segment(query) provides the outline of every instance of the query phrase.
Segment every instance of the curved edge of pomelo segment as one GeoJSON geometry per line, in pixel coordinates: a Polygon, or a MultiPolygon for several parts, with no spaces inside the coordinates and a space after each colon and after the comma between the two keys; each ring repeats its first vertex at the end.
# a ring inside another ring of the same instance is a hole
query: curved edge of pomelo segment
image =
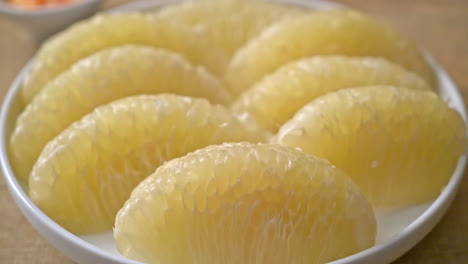
{"type": "Polygon", "coordinates": [[[351,9],[334,9],[330,10],[317,10],[293,19],[283,20],[268,27],[262,33],[238,50],[227,67],[224,77],[235,96],[249,88],[255,83],[284,64],[297,59],[317,55],[337,54],[355,56],[381,56],[403,66],[408,70],[416,73],[423,77],[435,90],[435,77],[433,71],[417,47],[400,33],[388,26],[379,23],[361,13],[351,9]]]}
{"type": "Polygon", "coordinates": [[[224,263],[223,259],[237,260],[241,263],[324,263],[356,253],[375,245],[376,221],[372,207],[358,188],[346,174],[326,161],[289,147],[269,144],[226,143],[221,145],[209,146],[165,163],[136,187],[116,218],[114,233],[118,249],[122,255],[139,261],[159,263],[224,263]]]}
{"type": "Polygon", "coordinates": [[[106,48],[127,44],[134,44],[149,45],[174,51],[184,55],[194,64],[206,66],[211,72],[219,74],[223,72],[227,63],[226,55],[221,51],[211,46],[203,39],[199,38],[195,32],[183,24],[173,20],[160,18],[153,15],[135,12],[131,13],[99,14],[75,24],[57,34],[43,44],[34,58],[29,72],[25,77],[21,90],[24,106],[28,104],[34,97],[47,83],[80,59],[106,48]]]}
{"type": "Polygon", "coordinates": [[[265,140],[265,132],[254,123],[243,120],[221,105],[211,105],[207,100],[174,95],[163,94],[157,95],[127,97],[96,108],[94,111],[73,124],[45,146],[29,177],[29,193],[32,201],[45,213],[64,228],[76,234],[82,234],[105,231],[112,227],[116,213],[128,198],[132,189],[164,162],[209,145],[232,141],[243,141],[260,142],[265,140]]]}
{"type": "Polygon", "coordinates": [[[375,208],[403,207],[426,202],[436,198],[447,183],[452,175],[460,156],[467,150],[467,125],[459,113],[453,109],[434,92],[389,86],[376,86],[345,89],[319,97],[298,111],[294,117],[283,125],[271,142],[300,148],[306,152],[327,159],[333,164],[347,172],[366,195],[375,208]]]}
{"type": "Polygon", "coordinates": [[[17,119],[15,128],[10,138],[10,147],[12,155],[12,163],[19,178],[26,179],[44,146],[64,129],[99,106],[120,98],[142,94],[174,93],[179,95],[208,98],[212,103],[230,104],[231,96],[218,79],[207,71],[204,67],[194,65],[187,59],[181,55],[172,51],[145,45],[124,45],[116,47],[106,48],[78,61],[47,84],[34,98],[17,119]]]}
{"type": "Polygon", "coordinates": [[[420,76],[407,70],[401,66],[381,57],[329,55],[302,58],[288,63],[256,82],[253,86],[242,93],[231,105],[231,109],[236,112],[248,112],[266,129],[276,133],[280,126],[292,117],[301,107],[319,97],[328,93],[343,89],[362,86],[383,85],[393,85],[422,90],[431,90],[431,86],[420,76]]]}

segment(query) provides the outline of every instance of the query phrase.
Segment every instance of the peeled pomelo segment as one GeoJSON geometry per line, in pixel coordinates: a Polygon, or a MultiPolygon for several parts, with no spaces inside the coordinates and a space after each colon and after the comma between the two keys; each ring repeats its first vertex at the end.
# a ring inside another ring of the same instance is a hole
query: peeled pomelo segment
{"type": "Polygon", "coordinates": [[[265,76],[288,62],[302,58],[318,55],[336,54],[352,56],[377,56],[382,57],[401,65],[407,69],[420,75],[431,85],[435,83],[432,71],[415,45],[406,39],[399,33],[391,28],[380,24],[364,15],[353,10],[341,10],[318,11],[292,19],[283,20],[270,26],[259,35],[237,51],[227,68],[225,78],[233,93],[238,95],[265,76]]]}
{"type": "Polygon", "coordinates": [[[114,234],[119,252],[125,256],[146,263],[203,263],[207,264],[228,263],[254,264],[259,263],[326,263],[358,252],[374,245],[376,233],[376,224],[372,207],[347,175],[327,162],[291,148],[265,144],[230,143],[217,146],[210,146],[166,163],[134,189],[130,198],[119,212],[116,219],[114,234]]]}
{"type": "Polygon", "coordinates": [[[249,112],[265,129],[276,132],[282,124],[288,120],[303,106],[321,95],[341,89],[362,86],[383,84],[399,86],[422,90],[431,90],[430,86],[422,78],[398,65],[390,62],[382,58],[372,57],[321,56],[319,56],[299,60],[287,64],[272,73],[241,94],[232,105],[232,109],[237,112],[249,112]]]}
{"type": "Polygon", "coordinates": [[[305,13],[306,11],[297,7],[267,1],[251,0],[203,0],[199,1],[189,1],[164,7],[156,14],[159,16],[172,19],[177,19],[190,26],[200,36],[207,39],[211,44],[224,51],[228,56],[232,56],[238,48],[245,44],[248,40],[257,35],[267,26],[284,18],[296,16],[305,13]]]}
{"type": "Polygon", "coordinates": [[[116,213],[129,197],[132,189],[142,180],[152,173],[155,169],[166,161],[203,147],[228,141],[251,141],[256,142],[264,140],[264,132],[253,123],[241,120],[220,105],[211,105],[207,100],[173,95],[128,97],[97,108],[93,112],[74,123],[46,145],[32,171],[29,180],[29,191],[32,201],[45,213],[57,223],[74,234],[83,234],[110,230],[114,222],[116,213]]]}
{"type": "Polygon", "coordinates": [[[290,120],[283,125],[273,141],[283,145],[300,148],[304,151],[328,160],[333,164],[347,172],[375,207],[403,207],[429,201],[437,197],[447,183],[453,172],[459,158],[466,151],[466,125],[460,115],[450,107],[433,92],[387,86],[347,89],[325,95],[305,106],[290,120]]]}
{"type": "Polygon", "coordinates": [[[214,103],[228,104],[231,100],[230,95],[220,82],[201,66],[195,67],[183,57],[173,52],[148,46],[127,45],[106,49],[79,61],[46,85],[27,107],[17,120],[15,129],[10,140],[10,148],[12,163],[19,178],[26,180],[43,147],[63,130],[88,113],[92,112],[94,108],[120,98],[134,95],[145,94],[172,93],[182,95],[207,98],[214,103]]]}
{"type": "Polygon", "coordinates": [[[106,48],[127,44],[137,44],[148,45],[175,51],[187,57],[192,63],[206,66],[211,71],[215,73],[224,71],[224,67],[227,62],[225,55],[203,39],[198,37],[188,28],[182,24],[172,20],[159,18],[149,15],[134,13],[126,14],[109,14],[96,16],[78,23],[58,34],[43,44],[35,57],[30,70],[21,89],[24,105],[28,104],[32,99],[47,83],[80,59],[106,48]]]}

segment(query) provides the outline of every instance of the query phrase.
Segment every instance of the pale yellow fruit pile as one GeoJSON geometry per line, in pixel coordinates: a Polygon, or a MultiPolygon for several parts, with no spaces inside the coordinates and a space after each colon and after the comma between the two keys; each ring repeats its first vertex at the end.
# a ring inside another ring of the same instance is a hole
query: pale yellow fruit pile
{"type": "Polygon", "coordinates": [[[452,109],[435,93],[437,80],[418,49],[402,35],[358,12],[349,10],[316,11],[272,2],[241,0],[202,0],[170,5],[148,13],[98,15],[74,25],[45,42],[37,54],[21,89],[23,108],[10,139],[9,157],[18,179],[28,185],[30,197],[40,209],[61,226],[75,234],[88,234],[113,230],[119,252],[124,256],[147,263],[257,264],[262,263],[325,263],[357,253],[374,245],[377,227],[373,208],[409,206],[435,199],[446,184],[466,146],[466,125],[459,113],[452,109]]]}

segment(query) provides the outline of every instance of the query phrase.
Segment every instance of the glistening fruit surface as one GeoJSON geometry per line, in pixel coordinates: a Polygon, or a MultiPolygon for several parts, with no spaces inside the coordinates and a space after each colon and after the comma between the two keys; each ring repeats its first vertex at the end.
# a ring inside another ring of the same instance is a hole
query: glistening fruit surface
{"type": "Polygon", "coordinates": [[[223,264],[243,263],[248,264],[268,263],[275,264],[293,263],[298,264],[313,264],[324,263],[353,254],[372,246],[375,240],[376,226],[373,210],[363,195],[346,174],[324,161],[294,149],[275,145],[237,143],[208,147],[166,163],[134,189],[131,197],[117,216],[114,233],[119,251],[127,257],[148,263],[180,264],[184,263],[223,264]]]}
{"type": "Polygon", "coordinates": [[[452,109],[433,92],[387,86],[346,89],[325,95],[305,106],[290,120],[281,127],[274,142],[285,145],[300,148],[306,152],[326,159],[349,174],[375,207],[401,207],[429,201],[437,197],[450,178],[459,158],[466,151],[466,126],[459,113],[452,109]]]}
{"type": "Polygon", "coordinates": [[[230,111],[219,105],[211,105],[207,100],[171,95],[128,97],[97,108],[91,113],[72,125],[45,146],[29,178],[30,197],[46,214],[63,227],[76,234],[83,234],[110,230],[117,212],[128,198],[133,188],[166,161],[209,145],[232,141],[251,141],[256,142],[264,140],[262,131],[253,124],[245,122],[232,115],[230,111]]]}

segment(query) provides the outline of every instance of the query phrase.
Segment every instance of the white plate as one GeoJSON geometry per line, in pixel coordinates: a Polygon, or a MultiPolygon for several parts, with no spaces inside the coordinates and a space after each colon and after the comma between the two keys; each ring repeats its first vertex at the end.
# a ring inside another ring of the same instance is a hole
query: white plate
{"type": "MultiPolygon", "coordinates": [[[[97,235],[75,236],[64,229],[49,218],[37,207],[33,203],[27,195],[27,191],[18,182],[10,166],[7,154],[7,143],[20,109],[19,105],[20,85],[30,67],[26,65],[16,78],[6,96],[0,115],[0,163],[10,192],[18,206],[29,221],[48,241],[69,257],[80,263],[137,263],[121,256],[117,253],[114,240],[111,232],[97,235]]],[[[366,264],[389,263],[403,254],[420,241],[437,223],[446,211],[453,199],[462,178],[467,159],[466,154],[461,157],[455,170],[448,184],[437,199],[431,202],[412,207],[390,211],[376,211],[378,225],[377,242],[375,246],[352,256],[332,262],[334,264],[366,264]]],[[[447,74],[431,56],[427,55],[427,59],[434,70],[438,79],[440,95],[466,119],[465,107],[460,94],[453,82],[447,74]]],[[[113,10],[119,12],[126,11],[149,10],[168,2],[170,0],[154,0],[152,1],[138,1],[117,8],[113,10]]],[[[337,5],[325,1],[289,0],[279,2],[285,2],[302,5],[312,8],[329,8],[337,5]]]]}
{"type": "Polygon", "coordinates": [[[90,16],[96,12],[102,0],[84,0],[66,5],[47,8],[45,7],[32,10],[13,7],[10,4],[0,1],[0,15],[4,16],[7,18],[20,24],[29,30],[29,33],[33,35],[37,41],[42,41],[56,32],[75,22],[90,16]]]}

